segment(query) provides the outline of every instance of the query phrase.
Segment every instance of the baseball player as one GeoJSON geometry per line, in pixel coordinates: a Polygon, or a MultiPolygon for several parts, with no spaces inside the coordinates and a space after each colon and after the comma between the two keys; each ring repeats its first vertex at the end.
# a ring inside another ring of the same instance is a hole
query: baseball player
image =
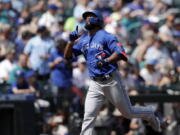
{"type": "Polygon", "coordinates": [[[128,96],[122,84],[121,76],[118,71],[117,61],[122,60],[127,61],[128,59],[124,49],[122,45],[115,36],[103,30],[103,19],[101,15],[98,11],[86,11],[82,16],[85,22],[85,26],[84,26],[88,33],[85,33],[80,36],[78,32],[78,27],[75,28],[77,29],[69,34],[70,41],[66,47],[65,52],[65,58],[68,59],[78,55],[83,54],[86,60],[89,72],[89,75],[91,79],[90,85],[87,94],[85,102],[85,109],[84,118],[80,135],[93,135],[93,129],[94,125],[98,112],[99,112],[105,98],[106,98],[121,112],[123,116],[129,119],[134,118],[142,118],[143,120],[147,120],[154,130],[159,131],[161,130],[161,123],[159,118],[155,116],[154,111],[151,106],[132,106],[128,96]]]}

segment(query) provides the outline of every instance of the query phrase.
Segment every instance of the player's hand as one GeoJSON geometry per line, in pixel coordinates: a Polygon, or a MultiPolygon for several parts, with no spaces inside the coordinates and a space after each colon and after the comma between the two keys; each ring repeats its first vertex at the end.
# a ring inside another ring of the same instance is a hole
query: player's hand
{"type": "Polygon", "coordinates": [[[98,60],[96,64],[98,68],[101,68],[109,65],[109,63],[107,59],[103,59],[101,60],[102,59],[98,60]]]}
{"type": "Polygon", "coordinates": [[[71,40],[72,42],[78,39],[79,37],[78,30],[78,26],[76,26],[76,30],[72,31],[69,35],[70,42],[71,40]]]}

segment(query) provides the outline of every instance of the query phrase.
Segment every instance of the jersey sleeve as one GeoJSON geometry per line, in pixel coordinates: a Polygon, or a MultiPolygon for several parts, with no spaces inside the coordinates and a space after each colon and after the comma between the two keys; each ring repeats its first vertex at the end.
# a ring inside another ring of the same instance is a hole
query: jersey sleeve
{"type": "Polygon", "coordinates": [[[109,38],[106,38],[107,46],[112,53],[117,53],[122,59],[127,61],[128,58],[124,48],[121,42],[117,40],[118,39],[114,36],[109,36],[109,38]]]}

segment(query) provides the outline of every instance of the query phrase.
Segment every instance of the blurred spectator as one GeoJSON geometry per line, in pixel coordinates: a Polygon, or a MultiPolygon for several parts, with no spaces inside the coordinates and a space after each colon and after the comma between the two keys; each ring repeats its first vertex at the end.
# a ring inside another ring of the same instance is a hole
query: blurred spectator
{"type": "Polygon", "coordinates": [[[177,77],[175,78],[174,79],[174,83],[175,81],[177,85],[178,84],[180,83],[180,38],[178,38],[177,43],[178,41],[177,46],[177,50],[172,52],[172,56],[174,65],[174,71],[172,75],[177,77]]]}
{"type": "Polygon", "coordinates": [[[15,44],[13,43],[9,40],[10,32],[10,28],[11,28],[9,24],[6,24],[0,23],[0,59],[2,60],[5,56],[6,55],[8,50],[10,49],[14,49],[15,48],[15,44]]]}
{"type": "Polygon", "coordinates": [[[81,113],[74,112],[72,113],[71,114],[68,120],[69,120],[68,123],[69,127],[68,125],[69,129],[69,132],[70,134],[79,135],[81,130],[82,120],[82,118],[81,113]]]}
{"type": "Polygon", "coordinates": [[[174,26],[173,28],[174,24],[175,16],[173,14],[169,14],[171,15],[168,15],[166,19],[166,23],[159,28],[159,35],[162,40],[162,41],[166,42],[170,41],[168,42],[173,42],[174,38],[173,40],[173,30],[174,26]]]}
{"type": "Polygon", "coordinates": [[[169,130],[173,130],[174,135],[175,134],[179,134],[180,132],[179,128],[180,124],[180,103],[174,103],[173,106],[172,110],[173,108],[174,111],[174,119],[173,117],[174,121],[174,123],[173,121],[170,127],[169,125],[169,130]]]}
{"type": "Polygon", "coordinates": [[[142,76],[145,81],[145,83],[147,86],[151,85],[155,86],[159,86],[158,85],[161,79],[161,75],[159,71],[155,69],[155,65],[157,64],[157,61],[152,59],[149,59],[145,61],[145,67],[141,69],[140,74],[142,76]]]}
{"type": "Polygon", "coordinates": [[[47,8],[49,9],[43,14],[39,20],[38,25],[41,26],[45,26],[51,33],[52,36],[54,32],[53,30],[56,30],[58,26],[57,9],[58,11],[59,7],[57,5],[53,4],[49,4],[47,8]]]}
{"type": "MultiPolygon", "coordinates": [[[[37,33],[38,25],[37,26],[38,20],[38,18],[36,17],[32,17],[31,19],[30,17],[30,22],[29,23],[27,22],[26,21],[24,25],[23,23],[21,24],[22,23],[18,24],[17,31],[16,30],[17,33],[16,39],[17,37],[17,39],[22,37],[22,33],[25,33],[23,32],[28,31],[34,35],[38,34],[37,33]]],[[[20,17],[19,19],[21,19],[20,17]]]]}
{"type": "Polygon", "coordinates": [[[88,73],[86,65],[86,62],[84,56],[80,56],[77,61],[78,65],[78,67],[73,69],[73,84],[79,88],[80,89],[87,89],[88,85],[90,80],[89,81],[88,73]]]}
{"type": "Polygon", "coordinates": [[[24,25],[25,24],[29,24],[30,23],[32,19],[32,15],[29,10],[30,9],[23,9],[20,13],[20,15],[17,21],[17,26],[24,25]]]}
{"type": "Polygon", "coordinates": [[[7,82],[8,78],[9,80],[9,75],[12,70],[13,70],[14,66],[14,61],[15,51],[11,49],[11,50],[8,51],[4,60],[0,62],[0,82],[2,83],[7,82]]]}
{"type": "Polygon", "coordinates": [[[44,79],[49,79],[47,78],[49,75],[48,60],[50,56],[50,53],[54,46],[54,42],[53,41],[50,37],[49,32],[45,26],[39,26],[36,36],[31,38],[28,42],[25,48],[24,49],[24,53],[29,56],[30,67],[36,72],[37,72],[39,78],[44,79]]]}
{"type": "Polygon", "coordinates": [[[140,30],[141,35],[137,40],[136,38],[136,43],[137,45],[133,51],[132,54],[131,54],[134,59],[139,63],[141,63],[143,61],[145,52],[146,52],[147,48],[151,46],[153,43],[156,35],[155,33],[149,25],[145,24],[143,24],[140,30]]]}
{"type": "Polygon", "coordinates": [[[86,65],[85,59],[82,55],[78,57],[77,63],[77,67],[73,68],[73,86],[72,91],[77,95],[74,98],[73,103],[74,107],[73,105],[74,112],[75,111],[80,113],[82,111],[81,109],[83,108],[83,104],[85,100],[85,96],[87,92],[88,88],[88,83],[89,85],[90,81],[88,74],[88,71],[86,65]]]}
{"type": "Polygon", "coordinates": [[[160,21],[161,17],[161,15],[167,11],[167,9],[168,9],[166,4],[161,0],[154,0],[152,1],[148,0],[146,1],[150,1],[146,3],[149,5],[149,4],[152,5],[148,7],[151,9],[149,16],[149,19],[154,22],[156,22],[160,21]]]}
{"type": "Polygon", "coordinates": [[[144,86],[145,85],[145,81],[144,80],[140,74],[140,72],[138,68],[136,67],[134,67],[131,72],[133,80],[135,85],[134,86],[136,87],[140,86],[144,86]]]}
{"type": "Polygon", "coordinates": [[[112,123],[112,128],[111,135],[116,134],[114,135],[122,134],[123,135],[129,131],[129,120],[125,119],[122,115],[120,111],[116,108],[113,110],[113,117],[115,118],[113,124],[112,123]]]}
{"type": "Polygon", "coordinates": [[[131,74],[130,75],[130,71],[128,67],[125,67],[121,70],[120,70],[122,77],[122,83],[123,83],[126,90],[128,90],[133,87],[135,87],[135,83],[133,78],[131,74]]]}
{"type": "Polygon", "coordinates": [[[121,61],[118,63],[120,74],[121,72],[122,78],[122,82],[124,85],[124,86],[128,92],[133,88],[140,88],[138,87],[143,86],[145,85],[145,81],[141,75],[140,74],[140,70],[138,66],[138,64],[137,66],[135,62],[133,66],[132,63],[128,62],[130,63],[126,63],[121,61]]]}
{"type": "Polygon", "coordinates": [[[145,132],[145,128],[143,124],[141,119],[137,119],[135,118],[131,120],[130,125],[130,129],[127,134],[124,135],[137,135],[135,134],[141,135],[145,135],[144,132],[145,132]]]}
{"type": "Polygon", "coordinates": [[[77,19],[78,23],[81,23],[83,20],[82,15],[87,9],[88,11],[87,3],[88,5],[88,0],[76,0],[77,2],[76,6],[74,7],[73,16],[77,19]]]}
{"type": "Polygon", "coordinates": [[[162,74],[162,78],[159,83],[158,86],[162,88],[163,86],[167,86],[173,84],[173,78],[170,70],[165,70],[162,74]]]}
{"type": "Polygon", "coordinates": [[[125,6],[131,10],[129,11],[143,10],[144,8],[143,4],[143,0],[134,0],[130,3],[126,5],[128,6],[125,6]]]}
{"type": "Polygon", "coordinates": [[[123,8],[121,12],[123,16],[122,15],[121,23],[127,30],[128,32],[135,28],[135,27],[139,27],[138,26],[139,24],[136,26],[136,20],[137,21],[134,16],[131,16],[131,9],[130,9],[126,7],[124,8],[123,8]]]}
{"type": "Polygon", "coordinates": [[[64,30],[68,32],[69,32],[75,29],[76,25],[78,25],[80,29],[83,29],[83,23],[84,23],[81,15],[87,10],[88,10],[88,6],[87,3],[88,5],[88,0],[76,0],[76,4],[73,10],[73,16],[67,18],[66,22],[65,20],[64,30]]]}
{"type": "Polygon", "coordinates": [[[24,9],[28,8],[32,14],[34,16],[39,17],[44,11],[46,1],[44,0],[37,0],[39,1],[35,0],[25,0],[24,3],[24,8],[22,9],[24,9]]]}
{"type": "Polygon", "coordinates": [[[38,11],[42,10],[45,4],[45,1],[43,0],[38,0],[40,1],[34,0],[12,0],[12,6],[18,10],[20,12],[24,11],[22,10],[24,9],[28,9],[31,11],[29,12],[34,12],[38,13],[38,11]]]}
{"type": "Polygon", "coordinates": [[[107,132],[109,135],[109,133],[113,127],[114,122],[115,120],[113,116],[113,107],[111,111],[110,106],[109,108],[108,103],[105,103],[100,109],[100,111],[98,115],[97,114],[97,119],[95,123],[95,128],[97,128],[96,133],[97,134],[103,134],[103,132],[107,132]],[[100,129],[105,129],[104,131],[100,129]]]}
{"type": "Polygon", "coordinates": [[[169,66],[167,67],[172,68],[173,64],[171,59],[170,56],[169,51],[163,46],[163,42],[160,40],[162,39],[156,38],[153,44],[153,45],[148,48],[147,49],[145,55],[144,54],[145,60],[152,59],[156,60],[159,68],[160,68],[160,71],[163,71],[165,67],[169,66]]]}
{"type": "MultiPolygon", "coordinates": [[[[27,72],[26,70],[25,77],[29,85],[30,86],[34,88],[35,90],[36,88],[36,92],[39,92],[38,89],[39,91],[39,87],[37,81],[35,72],[31,70],[28,70],[27,72]]],[[[39,94],[41,93],[35,93],[39,95],[35,95],[38,97],[41,96],[39,94]]],[[[24,72],[23,70],[22,72],[24,72]]]]}
{"type": "Polygon", "coordinates": [[[24,51],[25,46],[29,40],[33,35],[32,33],[28,31],[24,31],[21,36],[22,37],[20,37],[15,40],[15,43],[16,47],[15,45],[16,51],[16,58],[18,58],[20,54],[22,54],[24,51]]]}
{"type": "Polygon", "coordinates": [[[12,85],[12,93],[17,94],[24,94],[29,93],[27,94],[34,93],[35,92],[35,88],[32,86],[30,86],[26,79],[25,74],[23,71],[19,71],[19,69],[16,73],[16,80],[12,85]]]}
{"type": "Polygon", "coordinates": [[[50,78],[51,80],[52,86],[52,90],[54,97],[54,99],[57,105],[59,105],[56,107],[62,107],[63,102],[68,101],[69,103],[72,93],[71,94],[72,80],[72,67],[67,60],[64,59],[64,50],[67,43],[65,40],[61,39],[60,39],[56,41],[56,48],[51,52],[49,62],[49,67],[51,70],[50,78]]]}
{"type": "Polygon", "coordinates": [[[19,12],[21,12],[23,10],[24,6],[25,0],[12,0],[11,2],[12,4],[13,9],[14,8],[19,12]]]}
{"type": "Polygon", "coordinates": [[[0,4],[1,5],[0,10],[0,22],[7,24],[10,24],[11,26],[15,26],[15,22],[17,21],[19,15],[18,13],[12,6],[11,0],[2,0],[0,4]]]}
{"type": "Polygon", "coordinates": [[[61,38],[67,40],[68,39],[68,35],[64,30],[64,23],[66,23],[62,20],[63,21],[59,21],[58,24],[58,29],[57,27],[56,32],[51,36],[54,37],[54,40],[61,38]]]}
{"type": "Polygon", "coordinates": [[[67,125],[65,123],[65,119],[66,119],[64,114],[60,110],[55,114],[57,115],[55,115],[51,118],[50,119],[48,123],[49,123],[49,124],[52,128],[52,135],[68,135],[69,131],[67,125]]]}
{"type": "Polygon", "coordinates": [[[175,69],[180,73],[180,29],[177,34],[176,32],[176,36],[175,40],[176,44],[175,45],[177,46],[177,50],[173,51],[172,53],[172,57],[175,69]]]}
{"type": "Polygon", "coordinates": [[[17,64],[10,73],[9,76],[8,84],[9,82],[11,84],[16,81],[16,73],[17,71],[21,71],[25,73],[26,74],[29,70],[30,72],[30,68],[28,66],[28,59],[27,55],[23,54],[22,53],[19,57],[18,63],[17,64]]]}

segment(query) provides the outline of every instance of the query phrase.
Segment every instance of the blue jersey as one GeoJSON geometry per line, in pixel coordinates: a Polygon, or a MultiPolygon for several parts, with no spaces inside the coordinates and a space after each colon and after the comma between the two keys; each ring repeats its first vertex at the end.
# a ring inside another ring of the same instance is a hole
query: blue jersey
{"type": "Polygon", "coordinates": [[[22,90],[20,89],[29,89],[30,87],[27,81],[22,81],[24,82],[19,83],[16,81],[12,83],[11,87],[11,91],[9,92],[13,93],[13,91],[12,91],[14,88],[22,90]]]}
{"type": "Polygon", "coordinates": [[[90,77],[101,76],[108,74],[117,69],[117,64],[109,64],[108,66],[100,68],[98,68],[96,64],[98,59],[104,59],[110,56],[111,56],[112,53],[116,53],[120,55],[125,55],[125,51],[123,47],[120,42],[119,42],[115,36],[103,30],[99,30],[93,35],[85,34],[81,36],[79,42],[74,45],[73,48],[73,54],[76,56],[82,54],[84,55],[86,60],[89,72],[89,75],[90,77]]]}
{"type": "MultiPolygon", "coordinates": [[[[66,64],[63,63],[65,62],[60,62],[59,64],[55,65],[56,66],[52,69],[50,79],[51,77],[51,82],[55,85],[59,87],[71,87],[72,83],[71,81],[72,79],[72,70],[71,68],[67,68],[66,64]]],[[[53,62],[56,58],[60,57],[60,58],[64,59],[64,54],[60,52],[56,51],[58,50],[53,50],[51,53],[50,57],[49,62],[53,62]]]]}

